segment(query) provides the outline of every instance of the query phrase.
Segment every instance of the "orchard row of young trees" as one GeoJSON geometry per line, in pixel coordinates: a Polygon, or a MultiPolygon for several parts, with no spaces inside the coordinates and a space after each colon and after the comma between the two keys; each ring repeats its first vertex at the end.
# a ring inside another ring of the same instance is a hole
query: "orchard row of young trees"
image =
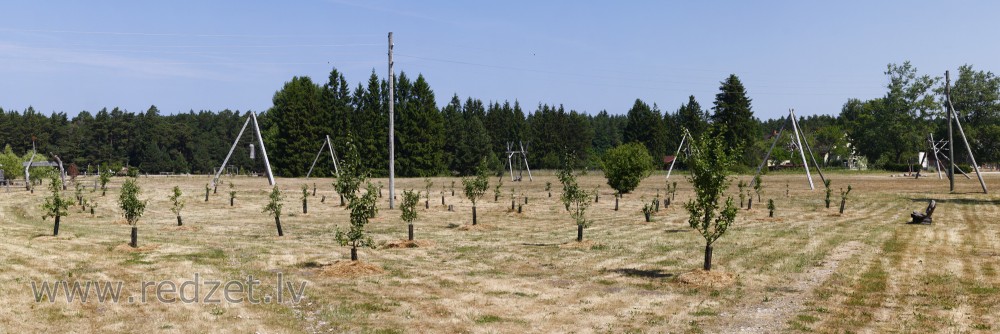
{"type": "MultiPolygon", "coordinates": [[[[724,146],[737,155],[734,166],[757,166],[771,139],[785,121],[784,117],[762,121],[755,117],[748,91],[735,74],[723,79],[711,107],[704,107],[692,96],[672,112],[638,99],[624,114],[603,110],[593,114],[564,109],[562,105],[540,104],[527,114],[519,103],[488,101],[454,95],[448,104],[438,107],[429,82],[420,74],[414,81],[404,72],[396,78],[395,103],[396,175],[413,177],[448,174],[471,175],[484,155],[494,171],[504,167],[507,143],[525,143],[531,168],[560,169],[567,153],[577,157],[574,167],[600,167],[600,157],[610,148],[629,142],[641,142],[655,159],[674,154],[684,128],[697,138],[712,125],[721,133],[724,146]]],[[[209,173],[219,165],[245,121],[245,113],[227,110],[216,112],[205,111],[163,115],[154,105],[144,112],[134,113],[117,108],[90,113],[86,110],[71,118],[61,112],[46,116],[30,108],[21,112],[0,110],[0,144],[8,145],[16,155],[30,155],[33,139],[39,154],[56,153],[68,164],[74,163],[83,171],[100,163],[137,167],[144,173],[209,173]]],[[[340,71],[332,69],[326,83],[318,83],[307,77],[294,77],[273,95],[273,107],[260,115],[263,136],[277,175],[293,177],[305,175],[326,134],[331,136],[336,152],[343,152],[348,142],[354,143],[363,159],[361,167],[375,176],[388,175],[388,82],[374,74],[352,89],[340,71]]],[[[853,153],[866,157],[873,167],[890,167],[913,162],[917,151],[926,150],[928,133],[942,139],[947,130],[943,108],[943,78],[922,75],[908,62],[887,65],[887,91],[883,97],[869,100],[849,99],[838,115],[808,116],[799,120],[806,137],[824,163],[834,164],[853,153]]],[[[968,64],[960,68],[951,89],[952,100],[979,161],[1000,162],[1000,80],[991,72],[978,71],[968,64]]],[[[247,132],[234,153],[231,165],[262,172],[262,159],[251,160],[248,150],[254,136],[247,132]]],[[[332,174],[332,162],[320,159],[318,175],[332,174]]],[[[772,156],[778,161],[794,159],[790,150],[776,150],[772,156]]]]}

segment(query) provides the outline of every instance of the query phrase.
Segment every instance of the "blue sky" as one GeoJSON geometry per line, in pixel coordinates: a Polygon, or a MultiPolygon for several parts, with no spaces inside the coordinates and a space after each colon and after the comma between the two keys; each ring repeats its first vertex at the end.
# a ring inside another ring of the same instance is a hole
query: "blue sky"
{"type": "Polygon", "coordinates": [[[986,1],[492,1],[222,1],[19,1],[4,3],[0,32],[0,108],[19,111],[31,106],[44,113],[60,110],[69,114],[117,106],[137,113],[155,104],[164,114],[192,110],[266,110],[275,91],[294,76],[309,76],[322,84],[333,66],[342,71],[353,85],[367,80],[373,68],[380,77],[386,77],[386,32],[394,31],[396,69],[412,76],[423,73],[443,106],[453,94],[490,101],[517,100],[530,112],[540,103],[562,104],[568,109],[591,113],[604,110],[621,115],[638,98],[672,112],[692,94],[705,108],[710,106],[721,80],[733,72],[745,83],[757,117],[775,119],[794,107],[798,115],[837,114],[847,98],[874,98],[884,94],[886,64],[909,60],[923,73],[937,76],[968,63],[980,70],[1000,71],[999,3],[986,1]]]}

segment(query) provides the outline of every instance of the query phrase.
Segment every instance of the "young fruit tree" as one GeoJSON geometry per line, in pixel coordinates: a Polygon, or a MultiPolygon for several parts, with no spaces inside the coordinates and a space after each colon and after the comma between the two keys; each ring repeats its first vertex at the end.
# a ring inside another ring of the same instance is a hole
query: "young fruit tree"
{"type": "Polygon", "coordinates": [[[303,215],[308,213],[307,205],[307,201],[309,194],[309,189],[308,185],[304,184],[303,184],[301,188],[302,190],[302,195],[301,199],[302,203],[302,211],[303,215]]]}
{"type": "Polygon", "coordinates": [[[761,198],[763,193],[763,186],[762,179],[761,175],[756,175],[753,180],[753,189],[757,196],[758,202],[761,202],[761,198]]]}
{"type": "Polygon", "coordinates": [[[232,182],[229,182],[229,189],[230,189],[229,193],[230,197],[229,196],[230,201],[230,205],[231,207],[234,206],[234,202],[236,195],[236,193],[234,185],[232,182]]]}
{"type": "Polygon", "coordinates": [[[412,190],[404,190],[403,195],[403,201],[401,205],[401,219],[408,224],[408,241],[414,241],[414,232],[413,221],[417,218],[417,214],[415,207],[420,198],[419,191],[415,192],[412,190]]]}
{"type": "Polygon", "coordinates": [[[828,208],[830,207],[832,190],[831,186],[831,182],[833,182],[829,179],[827,179],[823,181],[825,189],[825,207],[828,208]]]}
{"type": "Polygon", "coordinates": [[[773,217],[774,216],[774,212],[776,208],[773,199],[769,199],[767,206],[769,213],[769,217],[773,217]]]}
{"type": "Polygon", "coordinates": [[[843,214],[848,196],[852,189],[852,185],[848,185],[846,193],[841,187],[841,199],[842,199],[839,211],[840,214],[843,214]]]}
{"type": "Polygon", "coordinates": [[[560,198],[567,210],[571,215],[577,225],[577,235],[576,242],[583,242],[583,230],[590,225],[592,221],[587,220],[585,214],[590,202],[591,193],[581,188],[577,182],[569,161],[558,174],[558,178],[563,186],[563,192],[560,198]]]}
{"type": "Polygon", "coordinates": [[[433,183],[430,178],[426,178],[424,179],[425,189],[425,209],[429,209],[429,202],[430,190],[433,185],[433,183]]]}
{"type": "Polygon", "coordinates": [[[482,198],[488,188],[488,172],[489,168],[485,157],[476,168],[476,176],[469,178],[463,178],[462,181],[464,188],[466,197],[469,198],[473,205],[472,210],[472,224],[477,225],[477,203],[478,199],[482,198]]]}
{"type": "Polygon", "coordinates": [[[60,217],[68,215],[68,208],[71,203],[70,200],[61,196],[62,184],[60,178],[56,175],[51,175],[49,187],[52,196],[45,198],[42,208],[45,213],[43,219],[50,217],[54,218],[53,236],[57,236],[58,234],[60,222],[60,217]]]}
{"type": "Polygon", "coordinates": [[[211,188],[208,183],[206,183],[205,188],[205,201],[207,202],[209,201],[209,197],[211,190],[211,188]]]}
{"type": "Polygon", "coordinates": [[[128,178],[122,186],[121,193],[119,199],[119,206],[125,219],[131,227],[131,240],[129,245],[134,248],[138,247],[137,242],[137,225],[139,218],[143,215],[147,202],[139,200],[137,196],[141,193],[141,189],[137,184],[136,178],[128,178]]]}
{"type": "Polygon", "coordinates": [[[724,203],[720,203],[722,195],[729,186],[728,168],[732,165],[733,160],[722,143],[721,139],[716,136],[706,134],[699,140],[693,143],[694,149],[687,159],[687,164],[691,170],[688,179],[694,187],[695,197],[684,205],[689,214],[689,225],[703,236],[706,242],[704,262],[704,270],[711,271],[713,243],[725,233],[734,221],[738,210],[734,205],[732,197],[727,197],[724,203]]]}
{"type": "Polygon", "coordinates": [[[654,199],[653,201],[649,203],[645,203],[642,209],[645,218],[645,222],[651,222],[651,215],[653,214],[655,207],[655,203],[658,202],[658,199],[654,199]]]}
{"type": "Polygon", "coordinates": [[[280,191],[278,187],[275,186],[272,191],[269,195],[269,202],[264,208],[262,212],[267,213],[271,216],[274,217],[277,230],[279,236],[283,236],[283,231],[280,222],[280,218],[283,205],[283,198],[280,191]]]}
{"type": "Polygon", "coordinates": [[[100,186],[102,190],[102,196],[106,196],[107,184],[108,184],[110,180],[111,174],[109,170],[105,168],[101,168],[99,176],[100,186]]]}
{"type": "Polygon", "coordinates": [[[744,205],[745,197],[745,191],[748,185],[747,183],[742,180],[738,180],[737,186],[738,190],[738,194],[740,201],[740,205],[741,209],[744,205]]]}
{"type": "Polygon", "coordinates": [[[177,226],[182,226],[182,222],[181,211],[186,203],[181,199],[182,193],[178,185],[172,188],[172,194],[168,197],[172,205],[171,210],[176,216],[177,226]]]}
{"type": "Polygon", "coordinates": [[[623,194],[629,193],[637,187],[641,180],[649,176],[653,169],[653,159],[644,145],[637,142],[624,144],[608,150],[605,154],[602,161],[602,165],[608,185],[615,190],[616,196],[616,203],[615,210],[617,211],[617,202],[619,197],[623,194]]]}
{"type": "MultiPolygon", "coordinates": [[[[363,230],[371,218],[375,217],[378,211],[377,203],[378,189],[376,185],[367,181],[366,192],[359,197],[356,193],[344,195],[348,198],[348,208],[350,211],[350,229],[346,232],[341,231],[338,227],[335,235],[336,239],[341,246],[351,246],[351,261],[358,261],[357,251],[358,247],[367,247],[374,248],[375,244],[371,236],[363,230]]],[[[341,178],[345,177],[345,168],[341,168],[341,178]]]]}

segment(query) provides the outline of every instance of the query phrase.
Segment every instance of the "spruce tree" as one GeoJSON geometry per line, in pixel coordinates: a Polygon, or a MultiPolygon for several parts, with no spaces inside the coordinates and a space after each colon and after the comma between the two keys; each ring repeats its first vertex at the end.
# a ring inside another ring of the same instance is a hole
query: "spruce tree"
{"type": "Polygon", "coordinates": [[[751,105],[751,99],[747,97],[747,92],[740,80],[735,74],[731,74],[719,87],[720,92],[716,96],[713,109],[714,113],[711,118],[714,124],[721,125],[716,127],[722,137],[723,143],[730,155],[737,157],[742,157],[741,162],[748,165],[753,163],[749,154],[744,154],[748,148],[754,145],[758,137],[759,123],[754,117],[751,105]]]}

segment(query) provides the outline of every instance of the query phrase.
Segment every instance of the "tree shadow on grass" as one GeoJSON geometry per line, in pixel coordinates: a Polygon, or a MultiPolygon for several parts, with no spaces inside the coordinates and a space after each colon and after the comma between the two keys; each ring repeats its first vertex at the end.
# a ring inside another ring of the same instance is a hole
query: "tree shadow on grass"
{"type": "Polygon", "coordinates": [[[669,278],[675,276],[674,274],[665,272],[659,269],[646,269],[624,268],[617,269],[606,269],[602,272],[610,272],[619,274],[624,276],[633,277],[638,277],[656,279],[669,278]]]}

